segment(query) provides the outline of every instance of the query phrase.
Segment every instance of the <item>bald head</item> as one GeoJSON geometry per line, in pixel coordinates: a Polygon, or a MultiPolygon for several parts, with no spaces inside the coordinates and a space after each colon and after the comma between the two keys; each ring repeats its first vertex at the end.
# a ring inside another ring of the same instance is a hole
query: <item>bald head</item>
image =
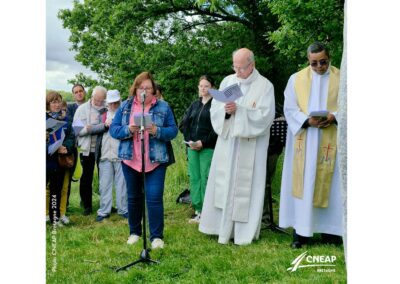
{"type": "Polygon", "coordinates": [[[244,79],[248,78],[251,74],[255,66],[255,64],[254,55],[252,51],[246,48],[242,48],[233,52],[233,68],[237,76],[238,77],[244,79]]]}
{"type": "Polygon", "coordinates": [[[254,62],[254,55],[252,51],[247,48],[242,48],[233,52],[233,59],[235,59],[235,58],[239,60],[246,60],[248,64],[249,63],[254,62]]]}

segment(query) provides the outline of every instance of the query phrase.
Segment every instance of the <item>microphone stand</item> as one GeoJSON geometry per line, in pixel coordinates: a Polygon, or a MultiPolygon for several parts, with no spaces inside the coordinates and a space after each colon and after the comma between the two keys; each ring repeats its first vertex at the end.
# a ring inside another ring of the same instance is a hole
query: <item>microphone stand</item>
{"type": "Polygon", "coordinates": [[[145,174],[145,146],[144,142],[145,120],[144,112],[145,106],[145,91],[141,92],[142,106],[142,112],[140,130],[141,149],[142,169],[142,220],[143,242],[143,249],[140,254],[139,258],[135,261],[117,269],[116,272],[123,270],[125,270],[130,267],[137,264],[142,262],[147,263],[159,263],[159,261],[152,260],[150,257],[149,250],[147,247],[146,226],[146,197],[145,174]]]}

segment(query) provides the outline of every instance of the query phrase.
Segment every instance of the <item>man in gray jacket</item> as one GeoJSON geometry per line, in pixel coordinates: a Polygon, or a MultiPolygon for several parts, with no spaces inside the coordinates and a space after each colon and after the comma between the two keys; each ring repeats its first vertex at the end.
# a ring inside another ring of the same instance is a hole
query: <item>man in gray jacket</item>
{"type": "Polygon", "coordinates": [[[80,124],[84,127],[76,134],[77,136],[78,145],[80,148],[80,159],[82,167],[82,175],[80,181],[80,190],[81,202],[84,208],[83,215],[90,215],[92,212],[92,185],[95,161],[96,151],[96,146],[98,135],[103,133],[107,128],[105,124],[101,122],[101,115],[106,112],[105,103],[106,94],[107,90],[101,86],[96,86],[93,90],[91,99],[85,103],[79,106],[74,115],[74,124],[80,124]]]}

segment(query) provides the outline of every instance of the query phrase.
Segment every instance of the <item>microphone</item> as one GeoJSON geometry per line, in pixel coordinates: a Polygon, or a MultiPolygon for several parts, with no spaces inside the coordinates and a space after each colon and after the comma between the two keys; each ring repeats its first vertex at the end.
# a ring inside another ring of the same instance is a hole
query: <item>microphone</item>
{"type": "Polygon", "coordinates": [[[146,93],[143,89],[142,93],[140,93],[141,102],[144,102],[146,97],[146,93]]]}

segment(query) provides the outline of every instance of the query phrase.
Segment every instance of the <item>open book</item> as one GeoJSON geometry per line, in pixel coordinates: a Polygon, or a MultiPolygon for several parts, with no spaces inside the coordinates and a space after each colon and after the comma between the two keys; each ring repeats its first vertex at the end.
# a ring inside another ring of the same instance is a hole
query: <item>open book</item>
{"type": "Polygon", "coordinates": [[[329,111],[325,110],[322,110],[318,111],[313,111],[309,113],[310,118],[311,117],[315,117],[321,119],[326,119],[328,114],[329,114],[329,111]]]}
{"type": "Polygon", "coordinates": [[[63,142],[65,138],[65,134],[63,129],[61,132],[61,134],[58,138],[54,133],[54,142],[48,146],[48,153],[49,155],[53,155],[58,149],[60,147],[61,147],[63,142]]]}
{"type": "Polygon", "coordinates": [[[50,132],[48,133],[51,134],[52,134],[67,123],[66,121],[60,121],[52,118],[48,118],[47,120],[46,118],[46,131],[50,132]]]}
{"type": "Polygon", "coordinates": [[[78,135],[80,132],[84,127],[84,123],[79,119],[78,119],[73,122],[72,127],[74,131],[75,135],[78,135]]]}
{"type": "Polygon", "coordinates": [[[228,102],[232,102],[243,96],[243,94],[240,89],[239,85],[237,83],[232,85],[231,85],[226,88],[222,91],[221,91],[214,89],[210,89],[209,92],[212,97],[218,101],[227,103],[228,102]]]}
{"type": "Polygon", "coordinates": [[[187,144],[189,146],[193,146],[193,147],[197,146],[197,142],[191,141],[183,141],[183,143],[187,144]]]}
{"type": "MultiPolygon", "coordinates": [[[[145,128],[150,128],[152,125],[152,115],[149,113],[144,113],[144,122],[143,124],[145,128]]],[[[134,113],[134,123],[136,126],[140,126],[142,125],[141,120],[142,122],[142,113],[134,113]]]]}

